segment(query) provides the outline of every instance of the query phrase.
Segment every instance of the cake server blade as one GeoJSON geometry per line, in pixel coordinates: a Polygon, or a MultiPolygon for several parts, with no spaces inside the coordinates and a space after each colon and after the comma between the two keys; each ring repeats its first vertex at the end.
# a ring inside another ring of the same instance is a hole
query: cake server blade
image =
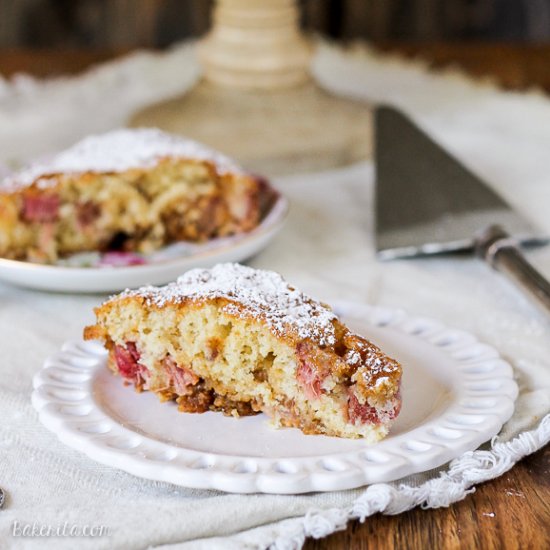
{"type": "Polygon", "coordinates": [[[438,145],[400,112],[388,107],[381,107],[376,114],[376,222],[378,255],[382,260],[456,252],[475,252],[493,267],[509,277],[525,291],[537,304],[550,314],[550,283],[523,255],[519,245],[547,244],[548,236],[542,234],[515,212],[506,201],[488,187],[474,174],[438,145]]]}
{"type": "Polygon", "coordinates": [[[547,237],[540,234],[533,226],[514,211],[506,201],[491,189],[472,172],[435,142],[402,113],[390,107],[380,107],[376,113],[376,235],[379,259],[389,259],[463,251],[473,251],[475,235],[489,225],[500,225],[523,244],[542,244],[548,242],[547,237]]]}

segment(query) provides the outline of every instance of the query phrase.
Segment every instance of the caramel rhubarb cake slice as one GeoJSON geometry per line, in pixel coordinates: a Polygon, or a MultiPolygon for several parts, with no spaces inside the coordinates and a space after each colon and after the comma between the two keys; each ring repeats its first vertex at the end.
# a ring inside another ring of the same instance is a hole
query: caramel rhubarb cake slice
{"type": "Polygon", "coordinates": [[[276,426],[296,427],[307,433],[353,438],[362,437],[372,443],[385,436],[401,405],[400,394],[401,365],[373,344],[346,328],[329,307],[310,298],[288,284],[279,274],[234,264],[219,264],[210,270],[194,269],[165,287],[145,287],[115,296],[96,309],[97,323],[85,329],[85,338],[102,340],[109,351],[108,367],[141,390],[154,391],[162,401],[175,400],[183,412],[220,411],[235,417],[265,412],[276,426]]]}
{"type": "Polygon", "coordinates": [[[261,212],[260,195],[265,183],[245,173],[229,159],[197,143],[153,129],[123,129],[101,135],[91,136],[47,161],[11,175],[0,184],[0,257],[46,263],[50,263],[74,253],[89,251],[121,251],[146,253],[177,241],[200,241],[249,231],[259,223],[261,212]]]}

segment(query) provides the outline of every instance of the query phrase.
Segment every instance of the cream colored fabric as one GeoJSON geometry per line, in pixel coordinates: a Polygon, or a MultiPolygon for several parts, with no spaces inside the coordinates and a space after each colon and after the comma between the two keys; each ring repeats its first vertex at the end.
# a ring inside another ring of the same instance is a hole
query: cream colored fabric
{"type": "MultiPolygon", "coordinates": [[[[343,170],[285,178],[276,182],[293,202],[289,221],[273,245],[251,263],[256,266],[279,270],[303,290],[324,300],[343,298],[404,308],[413,313],[437,317],[449,324],[468,330],[495,347],[514,365],[520,388],[516,411],[493,449],[468,454],[443,471],[353,491],[297,496],[235,495],[193,490],[143,480],[94,462],[64,446],[38,422],[30,403],[31,381],[45,357],[56,351],[65,340],[78,337],[102,296],[68,296],[34,292],[0,284],[0,485],[9,493],[5,508],[0,513],[0,548],[121,549],[166,546],[170,548],[299,548],[306,536],[323,536],[344,525],[350,517],[364,518],[376,512],[397,513],[414,505],[441,506],[464,497],[472,484],[501,474],[520,457],[545,444],[550,437],[548,414],[550,409],[549,321],[504,280],[473,258],[447,258],[379,264],[373,257],[372,166],[366,162],[343,170]],[[98,538],[12,538],[13,522],[45,525],[105,525],[110,536],[98,538]]],[[[400,105],[527,215],[550,232],[547,210],[550,203],[550,101],[541,95],[501,93],[489,85],[479,86],[456,74],[432,75],[421,67],[377,57],[366,51],[344,56],[340,51],[322,44],[314,66],[321,80],[336,91],[400,105]]],[[[197,72],[191,47],[183,46],[159,57],[144,53],[101,68],[80,78],[40,83],[25,78],[14,83],[0,82],[0,148],[5,160],[46,153],[87,133],[119,125],[134,107],[189,86],[197,72]]],[[[550,248],[529,253],[544,273],[550,275],[550,248]]]]}

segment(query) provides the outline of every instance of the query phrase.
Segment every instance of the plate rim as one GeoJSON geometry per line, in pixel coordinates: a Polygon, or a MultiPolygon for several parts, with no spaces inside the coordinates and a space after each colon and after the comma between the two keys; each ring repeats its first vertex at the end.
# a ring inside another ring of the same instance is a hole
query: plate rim
{"type": "Polygon", "coordinates": [[[497,434],[513,413],[518,390],[511,365],[501,357],[495,348],[481,342],[471,333],[449,327],[436,319],[408,315],[403,310],[340,301],[334,309],[345,318],[355,318],[382,328],[387,326],[417,338],[445,353],[471,371],[467,376],[460,370],[463,385],[456,388],[456,399],[436,419],[428,420],[398,436],[360,449],[323,455],[282,458],[241,456],[188,449],[150,438],[122,425],[104,411],[92,397],[93,372],[104,368],[105,349],[97,342],[69,341],[62,346],[61,351],[46,359],[41,370],[33,378],[32,404],[38,412],[41,423],[50,430],[65,444],[84,453],[93,460],[143,478],[171,483],[191,488],[212,489],[233,493],[298,494],[315,491],[330,491],[356,488],[373,483],[388,482],[439,467],[465,452],[474,450],[497,434]],[[493,407],[471,408],[458,404],[468,399],[494,400],[493,407]],[[431,437],[414,435],[406,441],[406,434],[419,434],[422,427],[429,429],[438,428],[431,437]],[[436,423],[450,412],[463,423],[436,423]],[[381,446],[384,441],[397,442],[388,449],[381,446]],[[476,425],[469,424],[474,418],[476,425]]]}

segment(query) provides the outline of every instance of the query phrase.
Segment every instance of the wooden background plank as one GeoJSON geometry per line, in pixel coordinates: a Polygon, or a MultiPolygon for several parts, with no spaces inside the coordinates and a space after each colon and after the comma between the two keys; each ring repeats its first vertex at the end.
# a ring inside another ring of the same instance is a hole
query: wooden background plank
{"type": "MultiPolygon", "coordinates": [[[[503,88],[524,90],[530,87],[538,87],[550,93],[550,45],[516,45],[500,43],[456,43],[436,42],[416,43],[389,41],[383,41],[373,43],[380,51],[397,53],[410,58],[417,58],[425,60],[434,68],[456,66],[475,77],[492,76],[503,88]]],[[[77,73],[97,63],[105,61],[128,52],[130,48],[73,49],[60,51],[48,49],[0,49],[0,73],[7,78],[18,72],[28,72],[37,76],[50,76],[68,73],[77,73]]]]}
{"type": "MultiPolygon", "coordinates": [[[[300,0],[304,24],[308,29],[342,39],[360,38],[373,40],[444,41],[485,39],[511,41],[550,42],[550,0],[408,0],[300,0]]],[[[165,46],[176,40],[203,34],[208,27],[212,0],[0,0],[0,47],[89,47],[120,48],[165,46]]]]}

